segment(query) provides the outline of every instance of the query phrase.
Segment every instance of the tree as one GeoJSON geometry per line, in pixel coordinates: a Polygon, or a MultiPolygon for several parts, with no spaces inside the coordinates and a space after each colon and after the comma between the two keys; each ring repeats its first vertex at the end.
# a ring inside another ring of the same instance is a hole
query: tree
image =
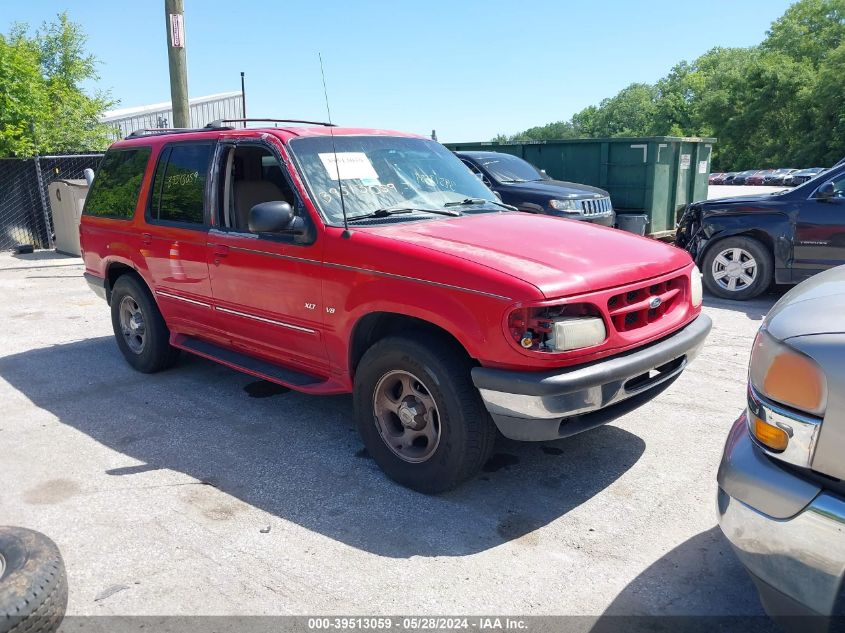
{"type": "Polygon", "coordinates": [[[782,17],[774,22],[761,46],[765,50],[783,53],[797,61],[811,64],[815,68],[845,40],[845,0],[801,0],[788,8],[782,17]]]}
{"type": "Polygon", "coordinates": [[[594,135],[600,137],[627,136],[645,136],[651,133],[655,111],[655,103],[657,95],[657,89],[652,85],[641,83],[634,83],[621,90],[618,94],[611,98],[603,100],[591,118],[591,130],[594,135]]]}
{"type": "Polygon", "coordinates": [[[654,84],[632,84],[612,97],[576,113],[570,120],[533,128],[510,138],[570,138],[563,133],[584,137],[627,136],[715,136],[719,140],[714,149],[714,163],[721,169],[745,169],[757,167],[829,165],[840,159],[845,152],[845,86],[841,72],[845,65],[845,0],[798,0],[772,25],[761,45],[745,48],[714,48],[692,62],[681,61],[654,84]]]}
{"type": "Polygon", "coordinates": [[[30,37],[26,25],[15,24],[7,35],[0,35],[0,156],[29,156],[37,154],[76,152],[103,148],[109,143],[109,128],[98,122],[99,115],[114,104],[106,93],[99,92],[90,97],[82,90],[82,82],[97,79],[95,58],[85,52],[86,38],[80,26],[70,21],[66,13],[61,13],[53,23],[46,23],[30,37]]]}

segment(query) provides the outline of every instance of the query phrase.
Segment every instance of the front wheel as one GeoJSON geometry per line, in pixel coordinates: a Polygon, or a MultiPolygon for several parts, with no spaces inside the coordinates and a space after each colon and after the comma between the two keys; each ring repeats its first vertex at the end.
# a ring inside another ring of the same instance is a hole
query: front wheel
{"type": "Polygon", "coordinates": [[[750,237],[735,236],[720,240],[707,251],[703,264],[703,276],[705,285],[712,294],[729,299],[744,300],[753,298],[765,291],[771,285],[773,274],[773,260],[771,252],[760,242],[750,237]]]}
{"type": "Polygon", "coordinates": [[[356,371],[354,395],[356,422],[366,448],[383,471],[398,483],[423,493],[434,494],[453,488],[476,473],[490,456],[496,436],[496,430],[471,380],[469,359],[448,341],[412,334],[399,337],[389,337],[378,342],[365,353],[356,371]]]}

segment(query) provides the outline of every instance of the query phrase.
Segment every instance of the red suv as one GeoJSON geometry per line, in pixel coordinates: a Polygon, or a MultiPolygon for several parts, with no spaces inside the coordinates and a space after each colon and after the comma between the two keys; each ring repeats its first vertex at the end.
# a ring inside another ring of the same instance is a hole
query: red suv
{"type": "Polygon", "coordinates": [[[116,143],[106,153],[87,198],[80,230],[88,284],[109,303],[117,344],[131,366],[144,373],[170,368],[181,349],[281,385],[312,394],[353,393],[357,424],[367,450],[390,477],[419,491],[439,493],[475,474],[490,455],[497,431],[516,440],[550,441],[595,427],[651,398],[686,366],[701,346],[712,324],[703,313],[700,275],[686,251],[591,223],[511,211],[456,157],[437,142],[409,134],[323,125],[233,129],[218,122],[200,130],[147,130],[116,143]]]}

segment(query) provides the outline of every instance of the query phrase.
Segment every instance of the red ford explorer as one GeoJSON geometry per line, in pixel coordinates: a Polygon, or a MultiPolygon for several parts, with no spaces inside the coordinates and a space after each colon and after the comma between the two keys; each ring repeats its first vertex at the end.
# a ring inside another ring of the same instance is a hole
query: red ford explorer
{"type": "Polygon", "coordinates": [[[700,274],[686,252],[661,243],[587,223],[509,210],[450,152],[436,142],[409,134],[318,125],[236,129],[218,122],[200,130],[146,130],[114,144],[106,153],[87,198],[80,231],[88,283],[109,303],[117,345],[131,366],[144,373],[170,368],[181,349],[281,385],[312,394],[354,393],[355,418],[366,448],[383,470],[396,481],[425,493],[447,490],[474,474],[490,455],[497,431],[514,440],[546,441],[568,436],[604,423],[651,398],[680,373],[701,347],[712,323],[701,311],[700,274]]]}

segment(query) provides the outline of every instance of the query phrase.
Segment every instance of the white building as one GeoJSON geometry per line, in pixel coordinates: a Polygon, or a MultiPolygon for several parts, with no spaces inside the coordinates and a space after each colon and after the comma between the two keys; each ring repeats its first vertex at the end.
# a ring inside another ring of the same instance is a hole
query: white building
{"type": "MultiPolygon", "coordinates": [[[[173,126],[171,101],[136,107],[116,109],[104,113],[100,121],[113,127],[115,139],[124,138],[135,130],[149,128],[164,128],[173,126]]],[[[189,99],[190,127],[202,127],[214,120],[243,118],[243,106],[241,92],[228,92],[189,99]]]]}

